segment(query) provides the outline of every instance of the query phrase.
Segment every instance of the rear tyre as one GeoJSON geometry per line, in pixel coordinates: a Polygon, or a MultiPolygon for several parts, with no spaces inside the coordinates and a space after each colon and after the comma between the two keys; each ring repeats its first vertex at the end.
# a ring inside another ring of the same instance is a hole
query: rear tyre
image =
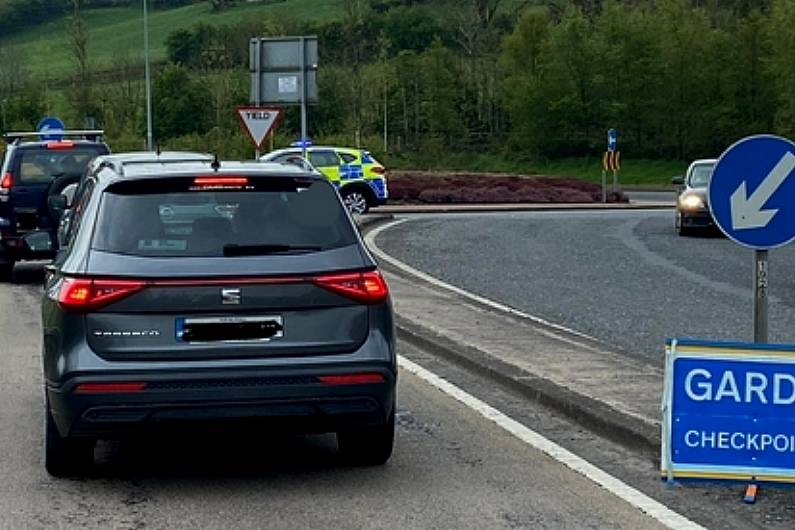
{"type": "Polygon", "coordinates": [[[92,469],[94,464],[94,450],[95,442],[91,439],[73,439],[61,437],[58,431],[47,404],[46,408],[45,445],[45,466],[48,473],[54,477],[66,477],[84,475],[92,469]]]}
{"type": "Polygon", "coordinates": [[[388,461],[392,453],[394,444],[395,412],[393,408],[385,425],[360,427],[355,429],[337,432],[338,449],[347,463],[358,466],[371,466],[382,465],[388,461]]]}
{"type": "Polygon", "coordinates": [[[370,201],[366,192],[356,186],[351,188],[343,188],[340,192],[341,197],[345,205],[351,214],[364,214],[368,212],[370,207],[370,201]]]}
{"type": "Polygon", "coordinates": [[[13,279],[13,274],[14,262],[5,262],[0,264],[0,282],[11,282],[13,279]]]}

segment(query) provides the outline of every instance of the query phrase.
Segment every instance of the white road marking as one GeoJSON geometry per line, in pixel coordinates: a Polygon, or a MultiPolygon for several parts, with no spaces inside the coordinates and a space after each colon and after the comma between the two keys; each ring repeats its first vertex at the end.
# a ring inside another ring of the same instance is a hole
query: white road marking
{"type": "Polygon", "coordinates": [[[707,530],[701,526],[637,490],[522,424],[435,374],[400,355],[398,361],[400,368],[419,378],[493,422],[526,444],[540,451],[590,480],[670,529],[677,530],[707,530]]]}
{"type": "MultiPolygon", "coordinates": [[[[528,445],[539,450],[589,479],[669,528],[677,530],[704,530],[704,528],[672,510],[534,431],[426,369],[399,355],[399,366],[493,422],[528,445]]],[[[434,285],[498,310],[512,314],[551,328],[591,340],[595,339],[577,331],[550,322],[448,284],[416,269],[389,255],[379,248],[374,239],[383,231],[407,221],[403,219],[378,227],[367,234],[365,239],[370,250],[380,259],[403,271],[434,285]]]]}
{"type": "MultiPolygon", "coordinates": [[[[541,318],[521,311],[496,301],[483,297],[447,283],[412,267],[388,254],[377,245],[376,238],[383,231],[408,221],[408,219],[400,219],[376,228],[366,234],[365,240],[370,250],[380,259],[405,272],[433,285],[492,308],[533,322],[547,328],[559,331],[597,343],[602,342],[597,339],[581,332],[548,321],[541,318]]],[[[550,333],[542,329],[540,332],[559,339],[585,347],[591,348],[589,345],[574,341],[568,337],[550,333]]]]}

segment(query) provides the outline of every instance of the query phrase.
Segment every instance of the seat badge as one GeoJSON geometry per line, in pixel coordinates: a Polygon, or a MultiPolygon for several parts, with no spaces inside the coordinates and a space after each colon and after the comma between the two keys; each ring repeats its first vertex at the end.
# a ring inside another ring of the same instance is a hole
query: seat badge
{"type": "Polygon", "coordinates": [[[239,288],[222,288],[221,293],[222,305],[240,305],[242,301],[242,290],[239,288]]]}

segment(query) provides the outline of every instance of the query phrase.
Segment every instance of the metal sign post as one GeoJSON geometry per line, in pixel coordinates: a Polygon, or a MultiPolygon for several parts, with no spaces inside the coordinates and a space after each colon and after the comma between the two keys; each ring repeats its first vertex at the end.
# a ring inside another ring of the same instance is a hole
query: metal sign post
{"type": "Polygon", "coordinates": [[[607,187],[606,178],[606,169],[607,168],[603,167],[602,174],[602,184],[601,189],[602,187],[602,203],[607,203],[607,192],[606,185],[607,187]]]}
{"type": "Polygon", "coordinates": [[[754,304],[753,308],[754,322],[753,331],[755,343],[768,343],[768,250],[755,250],[754,283],[754,304]]]}
{"type": "Polygon", "coordinates": [[[307,86],[306,63],[306,38],[302,36],[300,39],[300,61],[301,83],[301,133],[302,155],[303,159],[307,159],[307,86]]]}
{"type": "Polygon", "coordinates": [[[731,240],[754,250],[754,272],[753,333],[755,342],[768,342],[768,250],[787,244],[795,239],[795,177],[795,143],[787,139],[768,135],[760,135],[746,138],[734,144],[722,154],[717,163],[709,184],[708,195],[710,209],[717,225],[731,240]]]}

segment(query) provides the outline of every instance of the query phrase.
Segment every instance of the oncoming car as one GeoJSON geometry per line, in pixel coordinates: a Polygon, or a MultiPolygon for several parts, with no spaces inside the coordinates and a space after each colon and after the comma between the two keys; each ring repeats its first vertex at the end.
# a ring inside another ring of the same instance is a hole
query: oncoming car
{"type": "Polygon", "coordinates": [[[704,230],[714,228],[715,224],[709,209],[707,193],[709,182],[717,160],[713,159],[701,159],[693,162],[688,169],[685,177],[675,177],[671,182],[678,186],[678,194],[676,208],[675,229],[679,235],[687,235],[696,230],[704,230]]]}
{"type": "Polygon", "coordinates": [[[54,476],[79,475],[92,465],[95,440],[126,436],[146,429],[150,438],[166,425],[206,429],[209,422],[256,424],[299,432],[336,432],[339,451],[355,465],[379,465],[390,457],[394,440],[396,367],[395,334],[388,287],[332,185],[325,178],[288,165],[255,163],[135,164],[124,168],[110,158],[85,177],[76,194],[65,245],[46,275],[42,309],[43,359],[46,405],[46,469],[54,476]]]}
{"type": "MultiPolygon", "coordinates": [[[[307,156],[311,164],[337,187],[344,203],[352,213],[366,213],[370,208],[385,204],[388,198],[388,190],[385,168],[368,151],[351,148],[312,146],[307,148],[307,156]]],[[[274,151],[263,156],[260,160],[285,163],[302,156],[302,150],[299,146],[274,151]]]]}

